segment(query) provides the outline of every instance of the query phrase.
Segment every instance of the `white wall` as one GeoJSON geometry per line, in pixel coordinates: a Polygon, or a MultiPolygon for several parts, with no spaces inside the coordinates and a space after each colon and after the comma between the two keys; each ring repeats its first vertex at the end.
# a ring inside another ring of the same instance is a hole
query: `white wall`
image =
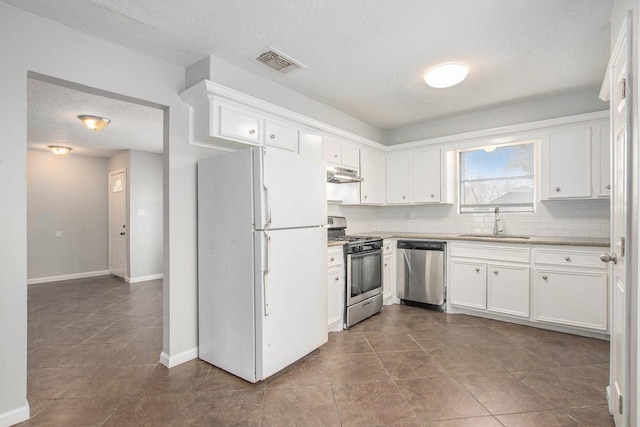
{"type": "Polygon", "coordinates": [[[28,279],[53,280],[59,276],[69,276],[104,272],[108,267],[108,242],[107,163],[106,159],[69,155],[58,157],[49,152],[29,150],[27,156],[28,181],[27,214],[27,228],[28,279]],[[55,237],[55,232],[60,232],[62,237],[55,237]]]}
{"type": "Polygon", "coordinates": [[[164,110],[164,226],[164,330],[163,351],[164,359],[170,361],[177,355],[197,355],[197,322],[195,161],[200,157],[213,155],[212,151],[194,148],[188,145],[188,108],[177,96],[184,88],[184,69],[137,52],[100,40],[2,4],[0,8],[0,39],[11,42],[0,43],[0,56],[2,60],[2,78],[0,82],[0,145],[4,148],[0,160],[0,196],[2,203],[0,218],[2,237],[0,244],[0,296],[0,364],[3,368],[0,377],[0,426],[18,422],[28,416],[28,405],[26,401],[27,367],[27,139],[27,78],[30,71],[139,100],[164,110]]]}
{"type": "Polygon", "coordinates": [[[163,214],[162,210],[163,196],[163,183],[162,179],[163,169],[163,160],[161,154],[151,153],[132,150],[130,154],[130,171],[128,175],[129,195],[129,254],[130,264],[128,273],[131,283],[163,274],[163,247],[162,234],[163,214]],[[141,215],[140,209],[145,210],[141,215]]]}

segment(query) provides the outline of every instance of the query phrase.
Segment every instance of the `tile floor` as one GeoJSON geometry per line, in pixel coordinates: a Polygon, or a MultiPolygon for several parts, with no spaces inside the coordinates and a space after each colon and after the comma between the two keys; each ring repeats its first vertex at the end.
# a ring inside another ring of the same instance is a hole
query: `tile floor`
{"type": "Polygon", "coordinates": [[[162,285],[159,280],[129,285],[110,277],[102,277],[29,286],[28,398],[33,417],[22,425],[45,426],[181,426],[185,425],[206,426],[485,426],[614,426],[606,408],[605,388],[608,375],[608,342],[461,315],[448,315],[405,306],[388,306],[381,313],[346,331],[329,334],[329,343],[263,383],[252,385],[196,359],[169,370],[158,362],[162,346],[162,285]]]}

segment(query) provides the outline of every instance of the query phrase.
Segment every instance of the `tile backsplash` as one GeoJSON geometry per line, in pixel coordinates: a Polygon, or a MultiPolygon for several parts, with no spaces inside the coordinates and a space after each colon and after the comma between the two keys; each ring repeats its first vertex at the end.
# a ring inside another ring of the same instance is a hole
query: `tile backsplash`
{"type": "MultiPolygon", "coordinates": [[[[468,233],[493,233],[494,216],[492,213],[472,214],[458,214],[456,205],[441,205],[389,206],[378,207],[360,206],[328,205],[328,214],[347,217],[348,233],[353,234],[365,232],[415,232],[457,234],[468,233]]],[[[500,213],[505,234],[540,236],[585,237],[605,238],[609,236],[610,218],[609,199],[597,200],[553,201],[537,202],[535,213],[500,213]]]]}

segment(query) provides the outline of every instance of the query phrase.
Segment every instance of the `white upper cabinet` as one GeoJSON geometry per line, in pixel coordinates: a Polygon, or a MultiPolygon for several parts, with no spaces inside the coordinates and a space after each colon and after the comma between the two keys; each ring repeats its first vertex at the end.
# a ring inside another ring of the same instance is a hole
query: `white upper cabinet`
{"type": "Polygon", "coordinates": [[[414,173],[413,180],[413,203],[433,203],[441,201],[441,185],[440,150],[436,149],[430,150],[418,151],[413,154],[413,169],[414,173]]]}
{"type": "Polygon", "coordinates": [[[546,151],[543,147],[543,159],[547,166],[547,199],[591,198],[591,127],[577,129],[550,132],[548,141],[546,145],[546,151]]]}
{"type": "Polygon", "coordinates": [[[549,131],[548,140],[543,140],[541,145],[542,177],[541,200],[548,200],[606,198],[610,197],[610,159],[609,126],[607,121],[601,121],[586,123],[584,125],[549,131]]]}
{"type": "Polygon", "coordinates": [[[387,155],[387,203],[392,204],[408,204],[412,202],[413,170],[413,158],[411,153],[395,153],[387,155]]]}
{"type": "Polygon", "coordinates": [[[360,151],[360,175],[363,180],[360,184],[360,204],[372,204],[381,205],[385,203],[386,199],[386,158],[383,152],[374,149],[362,148],[360,151]]]}
{"type": "Polygon", "coordinates": [[[354,169],[359,169],[360,167],[359,161],[360,161],[359,151],[358,147],[336,136],[328,134],[324,136],[323,143],[323,158],[328,163],[354,169]]]}
{"type": "Polygon", "coordinates": [[[295,124],[288,122],[266,118],[265,121],[264,145],[270,146],[283,149],[294,152],[298,152],[298,137],[299,129],[295,124]]]}
{"type": "Polygon", "coordinates": [[[318,132],[316,132],[304,129],[299,131],[299,154],[304,157],[316,159],[323,159],[323,136],[318,132]]]}

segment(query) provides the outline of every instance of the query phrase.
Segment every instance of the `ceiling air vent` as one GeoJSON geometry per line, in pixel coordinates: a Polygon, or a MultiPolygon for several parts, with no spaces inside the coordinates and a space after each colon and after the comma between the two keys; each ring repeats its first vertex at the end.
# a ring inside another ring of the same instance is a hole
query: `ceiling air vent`
{"type": "Polygon", "coordinates": [[[259,55],[256,60],[281,73],[285,74],[289,72],[302,67],[306,67],[302,64],[286,56],[280,52],[270,47],[269,50],[259,55]]]}

